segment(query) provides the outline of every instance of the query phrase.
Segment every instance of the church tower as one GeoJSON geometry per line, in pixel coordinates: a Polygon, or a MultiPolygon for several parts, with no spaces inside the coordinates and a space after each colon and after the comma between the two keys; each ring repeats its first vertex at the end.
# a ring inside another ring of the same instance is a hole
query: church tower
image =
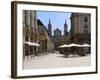
{"type": "Polygon", "coordinates": [[[49,18],[48,30],[48,31],[50,35],[51,37],[52,35],[52,27],[50,19],[49,18]]]}
{"type": "Polygon", "coordinates": [[[68,32],[68,28],[66,19],[65,18],[64,30],[64,36],[66,36],[68,32]]]}

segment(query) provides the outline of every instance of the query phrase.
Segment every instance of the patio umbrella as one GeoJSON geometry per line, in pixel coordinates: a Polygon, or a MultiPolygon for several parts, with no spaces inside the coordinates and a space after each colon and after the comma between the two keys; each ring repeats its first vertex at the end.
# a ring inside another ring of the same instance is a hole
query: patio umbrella
{"type": "Polygon", "coordinates": [[[59,48],[70,47],[90,47],[90,45],[86,44],[81,45],[73,43],[72,43],[68,45],[66,44],[59,46],[59,48]]]}
{"type": "Polygon", "coordinates": [[[68,45],[66,44],[59,46],[60,48],[69,47],[80,47],[81,45],[73,43],[72,43],[68,45]]]}
{"type": "Polygon", "coordinates": [[[83,44],[84,47],[89,47],[91,46],[87,44],[83,44]]]}
{"type": "Polygon", "coordinates": [[[80,47],[81,45],[73,43],[72,43],[70,44],[69,45],[69,46],[74,47],[80,47]]]}
{"type": "Polygon", "coordinates": [[[23,43],[27,44],[31,46],[34,46],[39,47],[40,45],[40,44],[32,42],[25,42],[23,43]]]}
{"type": "Polygon", "coordinates": [[[71,47],[70,45],[65,44],[60,46],[58,47],[60,48],[71,47]]]}

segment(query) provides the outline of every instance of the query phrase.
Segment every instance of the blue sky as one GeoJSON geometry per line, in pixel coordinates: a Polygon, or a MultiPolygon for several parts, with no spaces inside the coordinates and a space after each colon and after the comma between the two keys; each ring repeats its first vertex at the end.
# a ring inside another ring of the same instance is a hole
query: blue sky
{"type": "Polygon", "coordinates": [[[43,24],[47,27],[49,22],[49,18],[51,20],[52,28],[53,31],[58,28],[62,31],[62,35],[63,33],[64,28],[63,30],[64,27],[65,19],[67,20],[68,30],[69,31],[71,27],[70,16],[71,18],[71,13],[65,12],[59,12],[45,11],[37,11],[37,19],[40,19],[43,24]]]}

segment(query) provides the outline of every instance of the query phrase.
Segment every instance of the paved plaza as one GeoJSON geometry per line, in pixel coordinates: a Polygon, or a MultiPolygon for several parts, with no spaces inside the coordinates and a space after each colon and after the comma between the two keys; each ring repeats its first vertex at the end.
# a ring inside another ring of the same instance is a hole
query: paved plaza
{"type": "Polygon", "coordinates": [[[91,64],[91,56],[89,55],[81,57],[77,56],[79,57],[63,57],[65,56],[57,53],[48,53],[50,54],[39,56],[37,56],[30,59],[25,59],[23,63],[23,68],[26,69],[39,69],[43,68],[41,69],[46,68],[55,68],[70,67],[75,67],[86,66],[90,66],[91,64]]]}

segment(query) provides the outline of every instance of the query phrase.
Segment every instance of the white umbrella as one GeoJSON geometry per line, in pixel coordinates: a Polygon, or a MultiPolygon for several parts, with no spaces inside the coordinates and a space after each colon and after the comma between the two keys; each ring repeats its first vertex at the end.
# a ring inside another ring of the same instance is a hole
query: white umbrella
{"type": "Polygon", "coordinates": [[[86,44],[81,45],[72,43],[72,44],[69,45],[71,46],[82,47],[90,47],[90,45],[86,44]]]}
{"type": "Polygon", "coordinates": [[[81,45],[84,47],[90,47],[90,45],[86,44],[81,45]]]}
{"type": "Polygon", "coordinates": [[[33,46],[38,46],[36,47],[41,46],[37,43],[31,42],[23,42],[26,44],[33,46]]]}
{"type": "Polygon", "coordinates": [[[59,48],[70,47],[72,47],[66,44],[63,45],[59,46],[59,48]]]}
{"type": "Polygon", "coordinates": [[[81,45],[73,43],[72,43],[68,46],[74,47],[72,46],[78,47],[82,46],[81,45]]]}
{"type": "Polygon", "coordinates": [[[68,45],[66,44],[59,46],[60,48],[69,47],[73,47],[74,46],[79,47],[80,45],[73,43],[68,45]]]}
{"type": "Polygon", "coordinates": [[[73,43],[72,43],[68,45],[66,44],[59,46],[59,48],[70,47],[90,47],[90,45],[86,44],[81,45],[73,43]]]}

